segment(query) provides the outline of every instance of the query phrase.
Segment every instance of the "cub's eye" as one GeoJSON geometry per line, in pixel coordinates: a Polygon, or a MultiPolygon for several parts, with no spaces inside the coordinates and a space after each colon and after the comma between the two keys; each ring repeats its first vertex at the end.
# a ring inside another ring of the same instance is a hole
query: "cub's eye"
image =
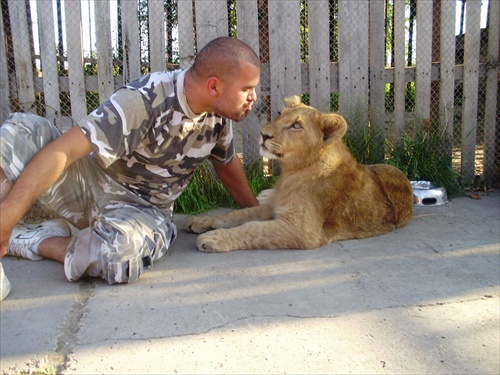
{"type": "Polygon", "coordinates": [[[297,130],[302,129],[302,125],[298,122],[294,122],[293,124],[289,126],[290,129],[294,129],[297,130]]]}

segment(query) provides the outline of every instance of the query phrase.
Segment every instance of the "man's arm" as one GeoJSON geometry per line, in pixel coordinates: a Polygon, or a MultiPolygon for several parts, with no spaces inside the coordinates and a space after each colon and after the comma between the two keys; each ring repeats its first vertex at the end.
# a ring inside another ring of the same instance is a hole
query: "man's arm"
{"type": "Polygon", "coordinates": [[[214,164],[214,168],[217,174],[228,191],[240,207],[248,207],[257,206],[259,203],[251,189],[242,164],[239,158],[236,155],[231,162],[225,165],[218,165],[214,164]]]}
{"type": "Polygon", "coordinates": [[[91,152],[93,147],[80,128],[75,126],[40,150],[27,165],[0,205],[0,257],[5,254],[11,233],[14,227],[21,219],[40,195],[48,189],[72,163],[91,152]]]}

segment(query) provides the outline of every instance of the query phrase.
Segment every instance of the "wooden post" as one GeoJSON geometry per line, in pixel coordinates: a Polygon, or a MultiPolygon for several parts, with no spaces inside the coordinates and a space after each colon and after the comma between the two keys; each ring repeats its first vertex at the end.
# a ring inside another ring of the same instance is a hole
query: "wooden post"
{"type": "Polygon", "coordinates": [[[467,5],[465,43],[464,78],[463,105],[462,128],[462,145],[461,172],[464,177],[466,182],[472,182],[475,176],[475,156],[477,136],[478,91],[479,63],[480,37],[480,23],[481,1],[468,1],[467,5]]]}
{"type": "Polygon", "coordinates": [[[10,22],[12,33],[12,38],[16,71],[17,86],[20,111],[36,113],[35,104],[35,94],[33,77],[32,60],[30,44],[30,39],[28,31],[27,21],[26,4],[24,1],[10,0],[8,1],[10,17],[10,22]]]}
{"type": "Polygon", "coordinates": [[[43,77],[43,86],[45,106],[45,116],[47,119],[61,128],[61,116],[59,88],[57,65],[57,59],[55,39],[55,33],[53,11],[53,3],[37,0],[37,11],[40,33],[41,65],[43,77]]]}

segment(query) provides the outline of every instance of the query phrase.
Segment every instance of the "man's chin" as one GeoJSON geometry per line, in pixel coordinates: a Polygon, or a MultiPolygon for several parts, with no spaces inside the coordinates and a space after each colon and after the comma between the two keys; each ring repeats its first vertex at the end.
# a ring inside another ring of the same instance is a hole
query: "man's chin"
{"type": "Polygon", "coordinates": [[[245,119],[250,112],[251,110],[251,108],[246,108],[241,111],[242,112],[237,113],[233,113],[229,114],[229,113],[224,114],[222,113],[217,113],[221,116],[227,119],[229,119],[234,121],[239,122],[245,119]]]}
{"type": "Polygon", "coordinates": [[[245,119],[247,116],[249,112],[250,111],[246,111],[243,113],[238,114],[240,115],[234,115],[230,117],[226,117],[234,121],[239,122],[245,119]]]}
{"type": "Polygon", "coordinates": [[[248,108],[244,110],[240,115],[240,120],[238,120],[236,121],[241,121],[246,118],[249,113],[251,112],[251,108],[248,108]]]}

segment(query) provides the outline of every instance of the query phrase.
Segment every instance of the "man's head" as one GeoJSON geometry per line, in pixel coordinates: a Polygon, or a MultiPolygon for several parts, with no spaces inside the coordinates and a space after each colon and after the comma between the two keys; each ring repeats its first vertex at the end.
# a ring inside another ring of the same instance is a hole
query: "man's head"
{"type": "Polygon", "coordinates": [[[224,117],[237,121],[244,119],[251,109],[253,103],[257,100],[255,89],[258,84],[260,76],[260,62],[258,57],[251,47],[237,39],[228,37],[220,37],[209,42],[198,54],[193,65],[190,69],[191,76],[198,86],[202,85],[210,102],[210,111],[215,112],[224,117]]]}
{"type": "Polygon", "coordinates": [[[197,55],[191,70],[195,77],[203,80],[207,79],[211,76],[218,76],[219,79],[233,79],[237,78],[244,62],[246,62],[255,67],[260,68],[260,62],[258,57],[251,47],[237,39],[229,37],[219,37],[211,41],[204,46],[197,55]]]}

